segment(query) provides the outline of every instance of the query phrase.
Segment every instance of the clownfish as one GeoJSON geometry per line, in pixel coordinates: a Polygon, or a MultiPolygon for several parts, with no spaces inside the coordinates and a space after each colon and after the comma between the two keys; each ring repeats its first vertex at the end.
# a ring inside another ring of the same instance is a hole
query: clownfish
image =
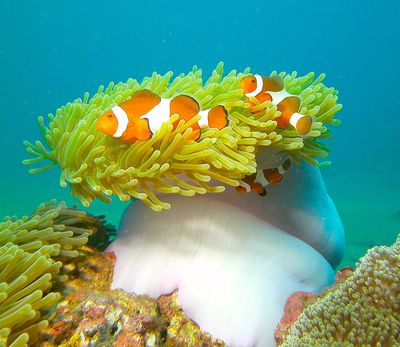
{"type": "Polygon", "coordinates": [[[190,96],[184,95],[180,95],[170,99],[162,98],[156,94],[148,90],[144,89],[133,94],[131,98],[115,106],[101,115],[97,120],[96,125],[99,130],[108,135],[127,143],[133,143],[139,140],[149,140],[172,115],[178,114],[179,118],[174,124],[175,129],[180,119],[188,121],[197,115],[201,116],[200,120],[192,125],[193,131],[189,139],[197,140],[200,136],[200,129],[204,127],[222,129],[228,125],[227,112],[223,105],[218,105],[210,109],[201,111],[198,102],[190,96]]]}
{"type": "Polygon", "coordinates": [[[287,159],[278,167],[274,168],[258,169],[256,173],[245,177],[241,181],[240,186],[236,187],[236,191],[243,193],[250,192],[257,192],[260,196],[264,196],[267,194],[266,187],[271,184],[276,184],[283,180],[285,172],[289,170],[291,166],[291,159],[287,159]]]}
{"type": "Polygon", "coordinates": [[[255,97],[260,102],[270,101],[277,106],[278,111],[280,111],[281,116],[276,119],[278,128],[285,129],[292,125],[296,130],[299,135],[304,135],[308,133],[312,125],[312,117],[308,115],[299,114],[300,104],[300,98],[297,96],[289,94],[284,88],[284,80],[279,76],[268,77],[257,75],[250,75],[243,78],[240,82],[240,87],[243,91],[248,101],[250,97],[255,97]]]}

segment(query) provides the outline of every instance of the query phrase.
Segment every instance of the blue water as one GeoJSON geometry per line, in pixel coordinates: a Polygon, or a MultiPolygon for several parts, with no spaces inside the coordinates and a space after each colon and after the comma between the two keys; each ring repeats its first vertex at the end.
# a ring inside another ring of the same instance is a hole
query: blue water
{"type": "MultiPolygon", "coordinates": [[[[39,136],[36,120],[37,116],[53,112],[60,106],[110,81],[123,81],[130,77],[140,79],[156,70],[161,73],[172,70],[178,73],[188,71],[195,63],[209,73],[220,60],[225,61],[226,70],[250,68],[257,73],[268,74],[273,70],[304,73],[311,71],[327,73],[326,83],[340,90],[340,102],[345,106],[338,116],[343,121],[343,125],[333,130],[334,138],[330,141],[332,166],[323,170],[329,192],[335,201],[346,229],[348,244],[345,262],[352,263],[372,244],[391,244],[400,230],[400,167],[399,163],[400,143],[399,80],[400,2],[396,0],[382,2],[372,1],[217,1],[84,1],[22,1],[2,0],[0,5],[1,137],[1,168],[0,215],[22,215],[30,212],[41,202],[55,198],[79,204],[69,196],[69,190],[58,187],[58,170],[32,177],[21,163],[27,156],[21,143],[23,139],[36,140],[39,136]]],[[[116,222],[123,204],[117,203],[110,206],[96,202],[90,210],[96,213],[109,212],[111,221],[116,222]]]]}

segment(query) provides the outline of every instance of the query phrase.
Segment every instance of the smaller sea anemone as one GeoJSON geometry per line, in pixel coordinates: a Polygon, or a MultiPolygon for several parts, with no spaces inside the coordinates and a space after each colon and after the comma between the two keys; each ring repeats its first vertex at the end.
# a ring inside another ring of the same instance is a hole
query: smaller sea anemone
{"type": "Polygon", "coordinates": [[[25,346],[34,344],[37,339],[37,333],[48,325],[47,320],[41,317],[59,300],[61,294],[50,291],[55,283],[66,281],[66,276],[62,270],[63,262],[69,258],[78,256],[80,247],[88,242],[88,237],[98,230],[100,220],[82,211],[67,208],[63,202],[57,205],[54,200],[47,204],[43,204],[31,215],[19,219],[7,217],[0,225],[0,344],[7,344],[13,347],[25,346]]]}
{"type": "Polygon", "coordinates": [[[395,244],[390,247],[385,246],[373,247],[361,260],[353,274],[347,279],[314,303],[307,307],[290,329],[285,341],[281,346],[285,347],[300,346],[352,346],[356,347],[369,346],[399,346],[400,340],[400,234],[395,244]]]}

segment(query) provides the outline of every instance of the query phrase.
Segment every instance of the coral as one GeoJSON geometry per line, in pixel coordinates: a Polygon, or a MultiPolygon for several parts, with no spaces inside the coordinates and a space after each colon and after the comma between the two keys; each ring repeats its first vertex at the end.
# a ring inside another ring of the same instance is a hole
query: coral
{"type": "Polygon", "coordinates": [[[195,66],[187,75],[181,74],[172,80],[172,71],[162,75],[155,73],[139,82],[131,78],[125,83],[111,84],[105,89],[102,85],[90,99],[88,92],[83,97],[58,109],[55,115],[49,114],[49,125],[45,126],[43,117],[39,117],[39,125],[44,141],[24,142],[28,153],[34,157],[23,162],[32,165],[47,160],[51,163],[44,167],[30,170],[31,173],[37,173],[59,165],[61,170],[60,185],[65,188],[69,183],[73,195],[77,196],[84,206],[89,206],[94,198],[110,201],[109,196],[116,195],[123,202],[133,197],[139,199],[156,211],[169,208],[170,204],[160,200],[159,193],[172,193],[187,196],[209,192],[222,192],[225,185],[238,186],[240,179],[256,171],[256,154],[259,148],[270,147],[288,152],[295,161],[305,160],[316,165],[316,157],[326,157],[328,148],[317,140],[331,137],[325,124],[339,124],[338,120],[332,118],[342,105],[337,104],[337,91],[322,84],[324,74],[315,78],[313,72],[299,78],[296,72],[291,74],[279,73],[284,79],[285,88],[292,94],[299,95],[302,101],[300,112],[314,117],[312,129],[305,137],[299,136],[294,129],[277,129],[275,119],[281,115],[269,100],[261,104],[255,100],[256,105],[251,107],[245,100],[238,83],[251,70],[247,69],[242,73],[232,72],[223,77],[223,64],[220,63],[207,81],[203,84],[202,71],[195,66]],[[198,101],[202,109],[223,105],[228,110],[230,125],[222,130],[206,129],[198,141],[187,140],[192,130],[189,126],[200,117],[186,123],[181,123],[175,131],[172,124],[176,117],[171,117],[150,140],[128,145],[97,131],[95,121],[104,111],[126,100],[136,91],[146,88],[165,98],[170,98],[180,94],[190,95],[198,101]]]}
{"type": "Polygon", "coordinates": [[[62,270],[63,261],[77,256],[79,247],[86,243],[89,235],[96,231],[99,220],[81,211],[67,208],[64,203],[57,204],[53,201],[48,204],[43,204],[31,215],[19,219],[7,217],[0,225],[0,342],[15,347],[36,343],[38,332],[47,326],[47,320],[40,318],[61,298],[58,293],[51,291],[54,284],[65,281],[67,277],[62,270]]]}
{"type": "MultiPolygon", "coordinates": [[[[275,340],[278,345],[283,343],[286,335],[288,334],[289,329],[297,320],[303,311],[311,304],[315,303],[319,296],[315,293],[299,291],[290,295],[286,302],[284,309],[284,314],[281,319],[275,331],[275,340]]],[[[340,283],[344,282],[346,280],[352,275],[354,270],[350,267],[345,267],[335,273],[335,281],[333,285],[323,290],[321,295],[323,295],[330,291],[337,289],[340,283]]]]}
{"type": "Polygon", "coordinates": [[[64,262],[63,270],[68,276],[68,280],[64,282],[60,282],[59,288],[60,292],[67,294],[79,290],[82,288],[88,287],[92,290],[104,291],[109,289],[111,285],[115,260],[113,253],[101,253],[94,247],[86,245],[79,249],[80,257],[71,258],[64,262]]]}
{"type": "Polygon", "coordinates": [[[158,327],[163,324],[158,314],[156,301],[146,297],[132,295],[122,291],[92,291],[92,290],[83,289],[67,296],[57,305],[57,310],[49,328],[42,332],[43,346],[75,346],[75,341],[79,341],[79,346],[96,344],[106,346],[144,346],[144,339],[155,339],[160,341],[160,332],[163,330],[158,327]],[[127,340],[130,344],[124,344],[127,340]]]}
{"type": "Polygon", "coordinates": [[[60,290],[67,295],[58,304],[56,309],[49,319],[49,327],[43,330],[40,335],[41,339],[37,346],[46,347],[60,346],[67,347],[89,345],[142,347],[147,346],[194,346],[227,347],[223,342],[215,340],[208,334],[204,333],[191,321],[186,317],[179,305],[177,292],[161,297],[157,300],[141,295],[129,294],[121,290],[110,291],[110,279],[112,275],[114,260],[112,254],[102,253],[93,248],[85,246],[82,249],[82,256],[72,259],[73,269],[69,274],[69,279],[60,286],[60,290]]]}
{"type": "Polygon", "coordinates": [[[44,347],[50,347],[61,346],[66,347],[90,345],[94,344],[99,345],[121,347],[127,346],[138,347],[151,346],[180,347],[193,346],[226,347],[223,342],[212,338],[209,334],[202,332],[196,324],[187,318],[177,303],[177,292],[161,298],[157,301],[146,296],[129,294],[121,290],[109,291],[90,291],[86,289],[73,293],[60,302],[50,326],[41,333],[43,340],[39,346],[44,347]]]}
{"type": "Polygon", "coordinates": [[[186,346],[194,346],[223,347],[228,346],[220,340],[213,338],[210,334],[202,332],[196,324],[188,318],[181,308],[179,302],[178,292],[176,291],[170,295],[162,296],[157,299],[160,312],[166,319],[169,323],[167,330],[165,342],[165,347],[186,346]]]}
{"type": "Polygon", "coordinates": [[[307,292],[299,291],[292,294],[287,300],[284,309],[284,314],[275,331],[275,339],[278,344],[283,343],[283,336],[285,336],[290,328],[307,306],[313,303],[317,300],[318,296],[317,294],[307,292]]]}
{"type": "Polygon", "coordinates": [[[367,346],[400,346],[400,234],[395,244],[391,247],[381,246],[370,249],[360,261],[353,274],[348,268],[338,276],[339,282],[314,304],[308,306],[290,329],[285,341],[281,346],[367,346]]]}

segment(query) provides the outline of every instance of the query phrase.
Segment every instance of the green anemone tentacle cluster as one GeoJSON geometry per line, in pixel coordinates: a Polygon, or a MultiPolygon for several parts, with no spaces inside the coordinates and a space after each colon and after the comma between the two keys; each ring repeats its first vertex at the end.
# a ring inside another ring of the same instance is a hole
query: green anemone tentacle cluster
{"type": "MultiPolygon", "coordinates": [[[[250,107],[239,86],[241,79],[250,73],[250,68],[241,73],[234,70],[224,76],[221,62],[207,80],[203,80],[202,71],[195,66],[189,73],[172,78],[172,71],[162,75],[155,73],[139,82],[133,79],[115,84],[111,82],[107,87],[101,86],[91,98],[87,92],[84,97],[67,104],[48,116],[48,126],[42,116],[38,119],[43,142],[38,140],[33,143],[25,141],[26,150],[34,157],[23,162],[27,164],[35,164],[48,161],[48,165],[30,170],[31,174],[41,172],[57,165],[61,168],[60,185],[65,188],[69,184],[73,193],[86,207],[96,198],[110,202],[110,196],[116,195],[122,202],[136,197],[155,210],[169,209],[170,205],[160,200],[160,193],[188,195],[222,192],[225,185],[238,186],[240,179],[255,172],[257,167],[256,154],[260,148],[271,147],[288,152],[296,162],[304,160],[316,166],[318,157],[323,158],[327,156],[328,148],[318,140],[330,137],[326,124],[338,125],[340,121],[333,118],[342,105],[337,104],[338,92],[323,85],[324,74],[315,77],[313,73],[298,77],[296,71],[290,74],[280,73],[287,91],[301,98],[301,113],[313,116],[313,125],[307,136],[299,136],[294,129],[279,129],[275,120],[281,114],[269,100],[260,104],[256,99],[250,100],[256,104],[250,107]],[[228,111],[229,126],[223,129],[204,129],[199,140],[194,141],[188,139],[192,131],[190,125],[199,120],[199,115],[186,123],[181,122],[175,130],[172,123],[178,118],[172,116],[149,141],[137,141],[133,144],[125,144],[98,131],[95,122],[104,111],[130,98],[132,94],[141,89],[148,89],[165,98],[170,98],[180,94],[189,95],[196,99],[203,110],[222,104],[228,111]]],[[[272,71],[271,76],[278,74],[272,71]]]]}
{"type": "Polygon", "coordinates": [[[41,317],[59,300],[60,294],[52,291],[53,284],[67,280],[62,270],[63,263],[67,258],[79,256],[78,248],[87,243],[89,236],[98,229],[99,219],[84,212],[68,208],[62,203],[56,205],[55,200],[47,204],[43,204],[31,215],[20,219],[7,217],[0,225],[0,346],[20,347],[21,346],[34,345],[38,337],[38,332],[44,329],[48,324],[47,320],[41,317]]]}

